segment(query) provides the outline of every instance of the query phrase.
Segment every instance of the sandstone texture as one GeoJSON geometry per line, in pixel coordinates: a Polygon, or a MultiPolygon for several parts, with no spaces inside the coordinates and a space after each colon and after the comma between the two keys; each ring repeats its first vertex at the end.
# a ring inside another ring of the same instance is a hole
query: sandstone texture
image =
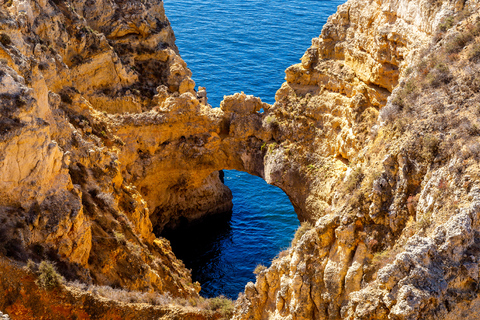
{"type": "Polygon", "coordinates": [[[276,102],[265,114],[264,122],[270,126],[272,134],[271,148],[265,157],[265,180],[284,189],[294,204],[300,219],[309,221],[313,226],[289,249],[281,253],[268,269],[259,274],[255,283],[249,283],[236,304],[234,319],[455,319],[478,317],[478,202],[478,134],[476,130],[478,115],[478,63],[477,52],[480,29],[477,1],[355,1],[340,6],[298,64],[286,69],[286,81],[276,95],[276,102]]]}
{"type": "MultiPolygon", "coordinates": [[[[66,286],[56,290],[55,297],[43,299],[31,273],[19,267],[28,260],[53,260],[67,281],[163,294],[198,301],[200,285],[191,281],[190,272],[176,257],[161,232],[206,216],[230,211],[232,194],[221,181],[219,169],[235,169],[254,174],[283,189],[291,199],[305,233],[258,275],[256,283],[249,283],[237,301],[233,319],[476,319],[478,314],[480,184],[479,179],[480,26],[478,1],[349,0],[339,7],[298,63],[286,70],[286,81],[278,91],[272,106],[242,92],[225,98],[217,110],[210,107],[204,87],[196,90],[190,72],[174,44],[174,36],[160,1],[6,1],[0,2],[0,218],[0,254],[6,258],[0,268],[17,276],[11,282],[4,276],[0,283],[9,294],[0,299],[0,307],[14,318],[29,319],[46,310],[73,312],[80,318],[96,318],[96,309],[113,308],[120,318],[200,319],[220,316],[170,307],[132,306],[90,297],[89,293],[66,286]],[[88,304],[91,298],[95,307],[84,314],[78,306],[88,304]],[[40,299],[43,311],[36,310],[30,299],[40,299]],[[28,284],[29,291],[19,289],[28,284]]],[[[111,319],[100,313],[98,319],[111,319]]]]}
{"type": "MultiPolygon", "coordinates": [[[[197,298],[201,286],[192,283],[189,270],[173,255],[169,242],[154,235],[150,214],[156,210],[141,193],[142,186],[135,163],[142,150],[128,150],[129,146],[110,127],[110,115],[128,112],[146,113],[158,104],[154,98],[158,85],[165,89],[167,95],[186,94],[198,103],[188,68],[178,54],[172,29],[165,15],[161,1],[143,2],[1,1],[0,6],[0,228],[1,254],[15,260],[54,261],[67,280],[78,280],[88,283],[144,291],[169,292],[173,297],[197,298]],[[136,156],[119,155],[129,151],[134,152],[136,156]]],[[[215,213],[231,208],[231,195],[218,178],[218,173],[211,171],[203,190],[197,190],[195,196],[205,198],[198,206],[215,213]]],[[[184,202],[185,198],[178,194],[163,205],[176,207],[175,202],[184,202]]]]}

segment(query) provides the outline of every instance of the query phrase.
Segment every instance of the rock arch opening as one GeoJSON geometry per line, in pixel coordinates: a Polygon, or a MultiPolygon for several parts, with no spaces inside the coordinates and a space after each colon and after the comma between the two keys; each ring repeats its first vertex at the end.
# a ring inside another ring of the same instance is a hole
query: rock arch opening
{"type": "Polygon", "coordinates": [[[194,281],[199,281],[202,286],[201,294],[207,297],[222,295],[234,298],[241,292],[248,281],[255,281],[254,268],[260,264],[268,266],[273,258],[282,250],[289,246],[299,222],[288,197],[280,188],[268,184],[262,179],[244,172],[233,170],[227,170],[224,179],[226,185],[231,189],[233,196],[233,207],[230,214],[222,214],[209,216],[194,224],[186,224],[173,231],[165,230],[163,236],[170,240],[173,250],[178,258],[184,261],[187,268],[192,269],[192,276],[194,281]]]}

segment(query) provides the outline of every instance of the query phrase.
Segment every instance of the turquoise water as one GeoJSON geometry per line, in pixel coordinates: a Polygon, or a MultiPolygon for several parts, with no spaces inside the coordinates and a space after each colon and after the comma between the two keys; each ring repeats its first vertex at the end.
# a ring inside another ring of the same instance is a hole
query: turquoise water
{"type": "MultiPolygon", "coordinates": [[[[224,96],[242,91],[262,98],[264,102],[273,103],[275,94],[284,80],[284,71],[288,66],[297,63],[311,43],[311,39],[318,36],[327,19],[343,1],[309,0],[299,1],[261,0],[211,0],[203,1],[181,0],[164,0],[165,10],[175,32],[180,53],[193,73],[193,78],[197,85],[206,87],[210,104],[217,108],[224,96]]],[[[243,290],[246,283],[256,279],[252,272],[257,264],[269,265],[271,260],[283,249],[288,246],[299,223],[288,197],[278,188],[266,184],[262,179],[238,171],[225,171],[225,184],[232,190],[234,206],[231,219],[206,221],[181,232],[175,237],[170,238],[174,252],[192,271],[193,278],[202,284],[201,294],[207,297],[222,295],[234,298],[243,290]]]]}

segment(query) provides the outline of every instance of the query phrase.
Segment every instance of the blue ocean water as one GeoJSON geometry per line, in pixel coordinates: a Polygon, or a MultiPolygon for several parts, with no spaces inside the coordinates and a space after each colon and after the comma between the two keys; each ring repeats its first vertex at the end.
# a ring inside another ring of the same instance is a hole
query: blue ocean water
{"type": "MultiPolygon", "coordinates": [[[[175,33],[180,54],[192,71],[196,85],[206,87],[210,104],[217,108],[224,96],[243,91],[262,98],[263,102],[274,103],[275,93],[284,81],[284,70],[291,65],[297,63],[311,43],[311,39],[318,36],[327,19],[344,0],[241,0],[207,0],[203,1],[183,0],[164,0],[165,10],[175,33]]],[[[193,227],[170,239],[175,253],[192,271],[193,279],[200,282],[202,286],[201,294],[207,297],[222,295],[234,298],[243,290],[246,283],[255,280],[254,269],[259,262],[268,266],[270,262],[280,251],[288,246],[299,223],[291,203],[283,191],[267,184],[262,179],[237,171],[225,171],[225,184],[232,190],[234,207],[231,219],[209,221],[193,227]]]]}

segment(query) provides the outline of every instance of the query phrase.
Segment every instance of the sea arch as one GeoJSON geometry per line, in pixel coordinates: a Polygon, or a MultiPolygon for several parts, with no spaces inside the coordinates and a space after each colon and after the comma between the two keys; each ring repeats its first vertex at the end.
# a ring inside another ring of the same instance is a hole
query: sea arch
{"type": "Polygon", "coordinates": [[[221,181],[221,170],[230,169],[247,172],[281,188],[289,197],[301,221],[301,199],[292,196],[274,176],[275,161],[272,150],[280,143],[276,127],[269,119],[268,111],[270,106],[259,98],[241,93],[225,97],[220,108],[211,108],[202,97],[187,93],[158,100],[158,107],[147,113],[114,115],[114,131],[125,143],[119,157],[123,177],[134,184],[147,202],[150,209],[150,217],[157,235],[166,227],[174,228],[181,220],[194,220],[210,214],[226,212],[232,208],[232,193],[221,181]]]}

